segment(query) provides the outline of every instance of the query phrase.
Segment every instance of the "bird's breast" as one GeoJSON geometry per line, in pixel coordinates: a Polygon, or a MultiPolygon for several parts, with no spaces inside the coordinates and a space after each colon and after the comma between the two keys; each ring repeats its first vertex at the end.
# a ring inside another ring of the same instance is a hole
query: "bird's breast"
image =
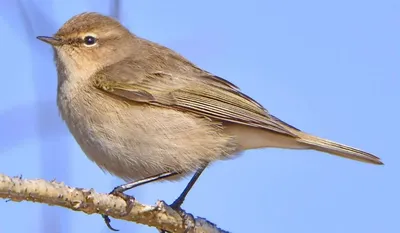
{"type": "MultiPolygon", "coordinates": [[[[122,135],[126,135],[127,129],[123,127],[123,119],[124,105],[120,103],[119,105],[114,101],[106,96],[98,90],[94,88],[77,87],[76,85],[72,85],[65,81],[58,89],[57,103],[61,117],[66,123],[71,133],[89,159],[93,161],[101,168],[119,176],[125,179],[126,168],[128,163],[124,151],[128,147],[125,145],[127,138],[122,135]]],[[[130,131],[133,132],[135,128],[135,124],[126,127],[130,127],[130,131]]],[[[131,148],[131,156],[133,156],[135,151],[131,148]]]]}

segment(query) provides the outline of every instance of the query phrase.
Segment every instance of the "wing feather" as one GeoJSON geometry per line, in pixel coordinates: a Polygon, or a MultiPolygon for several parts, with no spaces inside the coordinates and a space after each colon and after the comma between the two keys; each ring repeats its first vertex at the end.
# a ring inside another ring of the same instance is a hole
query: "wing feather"
{"type": "Polygon", "coordinates": [[[213,119],[267,129],[285,135],[296,137],[296,135],[284,124],[271,115],[257,102],[241,92],[235,85],[221,78],[205,72],[199,74],[195,72],[189,73],[172,73],[155,71],[151,72],[145,72],[141,70],[134,72],[133,68],[137,67],[130,61],[124,61],[111,67],[106,67],[93,76],[94,84],[97,88],[123,98],[133,101],[170,107],[202,116],[206,116],[213,119]],[[123,66],[118,69],[118,65],[123,66]],[[117,72],[118,77],[114,77],[117,72]]]}

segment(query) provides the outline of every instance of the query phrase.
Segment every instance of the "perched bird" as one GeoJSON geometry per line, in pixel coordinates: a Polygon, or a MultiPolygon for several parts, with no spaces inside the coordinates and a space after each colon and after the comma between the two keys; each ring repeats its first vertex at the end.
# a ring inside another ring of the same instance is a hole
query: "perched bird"
{"type": "Polygon", "coordinates": [[[164,179],[173,180],[195,173],[192,179],[180,197],[174,202],[173,207],[179,208],[188,192],[207,165],[218,160],[233,158],[241,151],[259,148],[310,149],[372,164],[382,164],[379,158],[369,153],[306,133],[284,122],[271,114],[260,104],[242,92],[232,83],[200,68],[177,53],[163,46],[137,36],[112,18],[95,13],[83,13],[70,18],[53,37],[40,36],[39,39],[53,46],[55,52],[54,57],[58,73],[57,102],[59,110],[70,131],[86,155],[100,167],[130,183],[116,187],[111,193],[126,198],[122,192],[142,184],[164,179]]]}

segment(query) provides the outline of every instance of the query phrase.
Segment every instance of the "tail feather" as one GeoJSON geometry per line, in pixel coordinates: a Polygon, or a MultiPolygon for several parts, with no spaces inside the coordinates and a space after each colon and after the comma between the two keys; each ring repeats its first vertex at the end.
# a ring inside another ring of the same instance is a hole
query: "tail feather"
{"type": "Polygon", "coordinates": [[[306,134],[302,134],[297,140],[301,143],[307,145],[311,149],[339,156],[350,159],[373,164],[383,165],[383,162],[377,157],[371,154],[355,148],[345,145],[328,140],[306,134]]]}

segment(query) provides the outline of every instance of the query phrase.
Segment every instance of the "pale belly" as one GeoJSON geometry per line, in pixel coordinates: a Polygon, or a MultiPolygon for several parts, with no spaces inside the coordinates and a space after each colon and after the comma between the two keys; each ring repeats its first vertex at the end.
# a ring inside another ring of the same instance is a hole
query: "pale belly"
{"type": "Polygon", "coordinates": [[[192,172],[207,163],[225,158],[237,151],[237,146],[233,137],[223,133],[222,127],[219,123],[178,111],[147,105],[139,105],[121,104],[120,100],[107,99],[102,94],[88,100],[88,96],[83,95],[65,104],[58,104],[61,114],[72,134],[86,155],[99,166],[103,169],[126,180],[133,180],[147,177],[169,171],[176,171],[186,173],[192,172]]]}

